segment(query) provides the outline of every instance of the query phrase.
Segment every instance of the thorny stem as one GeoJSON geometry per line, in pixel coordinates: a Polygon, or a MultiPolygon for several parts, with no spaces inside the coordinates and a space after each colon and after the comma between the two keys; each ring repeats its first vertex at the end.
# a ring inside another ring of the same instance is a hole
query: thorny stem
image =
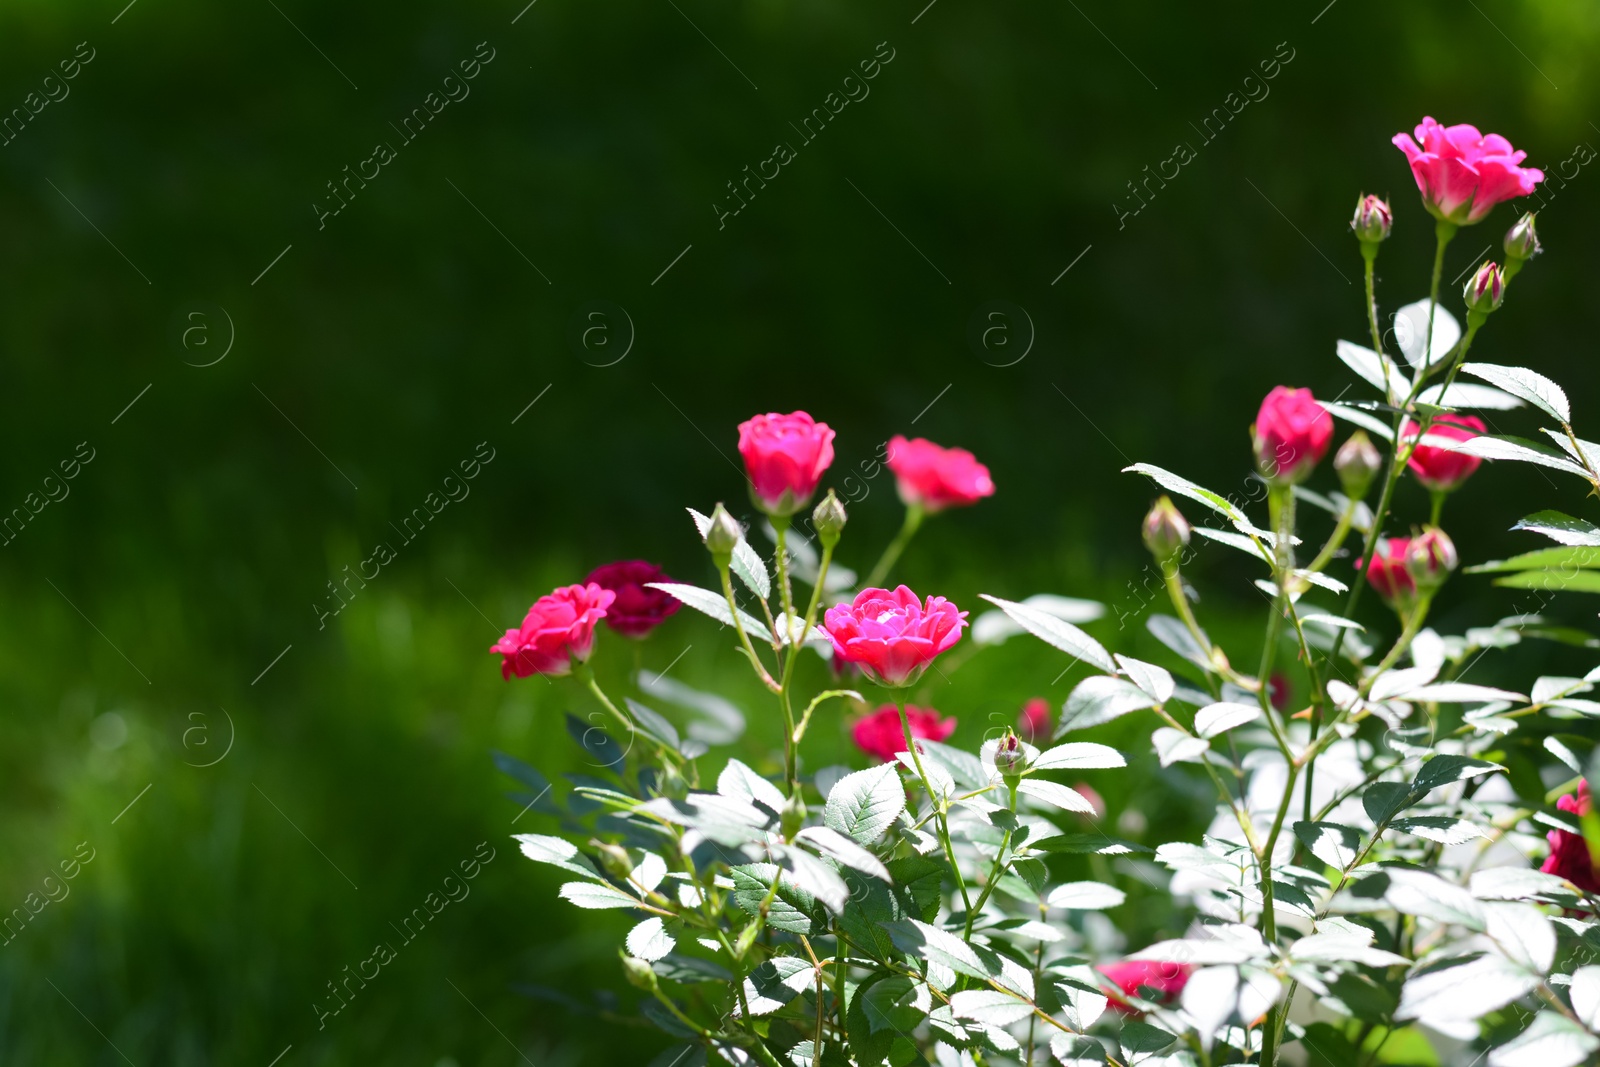
{"type": "Polygon", "coordinates": [[[926,774],[910,726],[903,699],[896,700],[905,741],[921,783],[933,806],[939,836],[970,920],[973,908],[964,879],[957,863],[950,837],[947,820],[942,809],[942,802],[926,774]]]}
{"type": "Polygon", "coordinates": [[[860,588],[872,588],[880,586],[920,526],[925,516],[925,511],[919,504],[907,504],[903,526],[886,548],[860,588]]]}
{"type": "Polygon", "coordinates": [[[732,616],[735,629],[743,648],[753,667],[764,684],[774,692],[779,692],[779,685],[772,677],[756,653],[741,620],[741,615],[736,603],[728,565],[723,563],[719,568],[719,575],[724,594],[732,616]]]}

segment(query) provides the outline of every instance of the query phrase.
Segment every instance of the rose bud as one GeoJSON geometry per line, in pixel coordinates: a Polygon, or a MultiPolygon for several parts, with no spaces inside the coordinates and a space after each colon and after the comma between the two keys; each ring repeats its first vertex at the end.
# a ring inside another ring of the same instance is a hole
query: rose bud
{"type": "MultiPolygon", "coordinates": [[[[1459,487],[1482,464],[1480,457],[1429,444],[1424,441],[1417,442],[1406,464],[1422,485],[1433,492],[1450,492],[1459,487]]],[[[1422,436],[1464,441],[1485,433],[1485,424],[1475,416],[1446,414],[1437,417],[1422,436]]],[[[1408,420],[1403,427],[1402,441],[1412,441],[1418,439],[1419,424],[1408,420]]]]}
{"type": "Polygon", "coordinates": [[[846,510],[831,489],[823,500],[815,508],[812,515],[813,525],[824,548],[831,548],[837,545],[847,520],[846,510]]]}
{"type": "Polygon", "coordinates": [[[639,958],[623,954],[621,959],[625,977],[629,984],[647,993],[654,992],[657,987],[657,978],[650,963],[639,958]]]}
{"type": "Polygon", "coordinates": [[[1122,1014],[1137,1016],[1143,1014],[1125,998],[1132,997],[1160,1004],[1172,1002],[1180,995],[1193,969],[1191,965],[1167,961],[1129,960],[1098,968],[1100,972],[1114,987],[1114,991],[1108,990],[1109,1007],[1122,1014]]]}
{"type": "Polygon", "coordinates": [[[632,873],[634,865],[626,850],[622,846],[591,839],[590,844],[597,852],[602,870],[619,880],[627,880],[632,873]]]}
{"type": "Polygon", "coordinates": [[[1358,239],[1364,243],[1375,244],[1389,238],[1392,227],[1392,210],[1384,200],[1374,195],[1369,194],[1361,196],[1350,226],[1358,239]]]}
{"type": "Polygon", "coordinates": [[[1464,287],[1463,295],[1468,311],[1486,315],[1498,309],[1503,301],[1505,286],[1504,274],[1500,266],[1492,261],[1486,261],[1464,287]]]}
{"type": "Polygon", "coordinates": [[[1340,478],[1341,485],[1347,497],[1357,501],[1363,498],[1382,465],[1382,455],[1364,431],[1357,430],[1336,453],[1333,465],[1340,478]]]}
{"type": "Polygon", "coordinates": [[[1537,236],[1535,224],[1535,213],[1530,212],[1524,214],[1505,234],[1503,246],[1508,259],[1508,269],[1511,262],[1528,260],[1541,252],[1542,248],[1537,236]]]}
{"type": "Polygon", "coordinates": [[[1003,777],[1016,777],[1025,768],[1026,756],[1021,739],[1009,728],[1000,740],[993,757],[996,772],[1003,777]]]}
{"type": "Polygon", "coordinates": [[[823,474],[834,459],[834,431],[825,424],[816,422],[808,413],[798,411],[787,415],[772,413],[755,416],[740,425],[738,449],[744,461],[752,499],[769,516],[782,518],[794,514],[809,503],[823,474]]]}
{"type": "Polygon", "coordinates": [[[503,656],[502,669],[504,679],[534,675],[563,676],[571,673],[573,664],[587,661],[593,647],[595,626],[607,613],[617,594],[592,583],[556,589],[533,604],[519,629],[509,630],[489,651],[503,656]]]}
{"type": "Polygon", "coordinates": [[[1273,389],[1263,401],[1256,421],[1251,428],[1258,469],[1268,482],[1275,485],[1293,485],[1305,480],[1327,452],[1333,435],[1332,416],[1316,402],[1310,389],[1296,389],[1279,386],[1273,389]]]}
{"type": "Polygon", "coordinates": [[[1432,590],[1442,585],[1459,564],[1457,551],[1451,539],[1438,527],[1428,527],[1422,534],[1411,540],[1405,556],[1406,569],[1419,589],[1432,590]]]}
{"type": "MultiPolygon", "coordinates": [[[[1557,875],[1581,890],[1591,894],[1600,893],[1600,884],[1586,843],[1582,835],[1556,829],[1548,832],[1549,855],[1540,867],[1541,872],[1557,875]]],[[[1576,795],[1563,795],[1557,801],[1558,810],[1579,818],[1589,813],[1591,804],[1590,792],[1586,781],[1580,779],[1576,795]]]]}
{"type": "Polygon", "coordinates": [[[943,597],[929,596],[923,604],[907,586],[901,584],[894,591],[870,587],[859,592],[851,603],[836,605],[826,611],[823,625],[840,659],[858,665],[866,676],[884,687],[897,688],[913,685],[937,656],[958,643],[967,616],[943,597]]]}
{"type": "Polygon", "coordinates": [[[659,566],[642,560],[627,560],[603,565],[592,572],[586,580],[616,594],[616,599],[607,612],[604,623],[613,630],[630,638],[642,638],[680,609],[682,603],[666,592],[649,587],[649,583],[670,583],[674,581],[659,566]]]}
{"type": "Polygon", "coordinates": [[[743,535],[742,529],[719,501],[713,512],[705,537],[704,542],[719,569],[728,566],[731,561],[734,551],[743,535]]]}
{"type": "Polygon", "coordinates": [[[969,506],[996,491],[988,468],[976,460],[972,453],[960,448],[945,448],[922,438],[909,440],[897,434],[889,443],[887,464],[896,477],[898,494],[907,506],[921,507],[930,514],[955,506],[969,506]]]}
{"type": "Polygon", "coordinates": [[[1406,155],[1427,211],[1439,220],[1459,225],[1477,223],[1498,203],[1530,195],[1545,175],[1540,169],[1520,167],[1527,153],[1515,150],[1505,138],[1496,134],[1485,135],[1471,125],[1442,126],[1427,116],[1412,135],[1397,133],[1391,142],[1406,155]]]}
{"type": "MultiPolygon", "coordinates": [[[[906,750],[903,731],[898,710],[894,705],[883,705],[869,715],[857,721],[852,728],[852,740],[861,751],[884,762],[892,762],[898,753],[906,750]]],[[[907,704],[904,708],[913,739],[943,741],[953,733],[957,725],[956,718],[941,719],[937,711],[907,704]]]]}
{"type": "Polygon", "coordinates": [[[1142,535],[1144,543],[1158,564],[1165,565],[1183,548],[1190,543],[1191,529],[1185,518],[1168,497],[1164,494],[1150,510],[1142,524],[1142,535]]]}
{"type": "MultiPolygon", "coordinates": [[[[1416,595],[1416,584],[1407,566],[1407,556],[1410,545],[1410,538],[1388,538],[1378,540],[1372,559],[1366,564],[1366,576],[1372,587],[1389,606],[1398,610],[1409,607],[1416,595]]],[[[1363,561],[1357,560],[1357,568],[1361,567],[1363,561]]]]}

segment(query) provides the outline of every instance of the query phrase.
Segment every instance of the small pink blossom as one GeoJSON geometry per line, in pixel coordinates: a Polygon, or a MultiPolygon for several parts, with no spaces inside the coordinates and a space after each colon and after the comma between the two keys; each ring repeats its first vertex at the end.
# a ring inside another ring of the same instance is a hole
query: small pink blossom
{"type": "Polygon", "coordinates": [[[1140,1015],[1140,1011],[1128,1002],[1127,996],[1158,1003],[1170,1003],[1180,995],[1194,968],[1188,965],[1169,961],[1142,960],[1128,960],[1098,968],[1116,990],[1109,995],[1109,1006],[1124,1015],[1140,1015]]]}
{"type": "Polygon", "coordinates": [[[571,673],[573,662],[585,662],[592,651],[595,625],[604,617],[617,595],[592,582],[557,589],[532,604],[519,630],[509,630],[489,651],[503,656],[502,672],[505,679],[534,675],[561,676],[571,673]]]}
{"type": "Polygon", "coordinates": [[[1027,701],[1020,712],[1018,720],[1018,731],[1031,742],[1048,734],[1051,723],[1051,704],[1044,698],[1035,697],[1027,701]]]}
{"type": "Polygon", "coordinates": [[[967,451],[959,448],[945,448],[922,438],[910,439],[898,435],[890,440],[887,464],[896,476],[899,495],[908,506],[920,506],[931,514],[953,506],[967,506],[993,494],[995,490],[988,468],[967,451]]]}
{"type": "MultiPolygon", "coordinates": [[[[1481,457],[1419,442],[1412,451],[1407,466],[1422,485],[1433,491],[1448,492],[1458,488],[1482,463],[1481,457]]],[[[1474,416],[1445,414],[1437,417],[1422,436],[1464,441],[1486,433],[1486,427],[1482,420],[1474,416]]],[[[1416,441],[1421,430],[1418,423],[1407,419],[1402,431],[1402,441],[1416,441]]]]}
{"type": "Polygon", "coordinates": [[[823,624],[840,659],[858,665],[871,680],[893,689],[913,684],[937,656],[957,643],[968,616],[942,597],[930,596],[923,604],[907,586],[901,585],[892,591],[874,587],[862,590],[850,604],[840,604],[828,609],[823,624]]]}
{"type": "MultiPolygon", "coordinates": [[[[884,705],[855,723],[852,728],[852,740],[861,751],[883,762],[893,761],[897,753],[906,751],[904,733],[896,705],[884,705]]],[[[913,738],[920,740],[943,741],[956,729],[957,721],[954,717],[942,719],[936,710],[906,705],[906,716],[913,738]]]]}
{"type": "Polygon", "coordinates": [[[814,494],[822,476],[834,459],[834,431],[825,424],[816,422],[807,412],[797,411],[787,415],[772,413],[754,416],[739,426],[739,451],[744,461],[753,499],[768,515],[789,516],[804,507],[814,494]]]}
{"type": "Polygon", "coordinates": [[[1498,203],[1531,194],[1545,175],[1540,169],[1521,167],[1527,152],[1514,150],[1507,139],[1497,134],[1484,135],[1473,125],[1442,126],[1430,117],[1425,117],[1412,136],[1403,132],[1395,135],[1392,141],[1406,156],[1427,210],[1437,218],[1460,225],[1478,222],[1498,203]]]}
{"type": "Polygon", "coordinates": [[[1334,433],[1333,418],[1315,399],[1310,389],[1300,389],[1278,386],[1269,393],[1261,405],[1252,433],[1258,468],[1267,480],[1279,484],[1297,484],[1306,478],[1327,453],[1334,433]]]}
{"type": "MultiPolygon", "coordinates": [[[[1540,868],[1542,872],[1558,875],[1587,893],[1600,893],[1600,882],[1597,878],[1587,845],[1583,837],[1564,830],[1552,830],[1547,835],[1550,853],[1540,868]]],[[[1589,813],[1591,800],[1587,782],[1581,780],[1576,795],[1564,796],[1557,799],[1558,810],[1579,817],[1589,813]]]]}
{"type": "MultiPolygon", "coordinates": [[[[1377,593],[1392,607],[1409,602],[1416,594],[1416,585],[1407,565],[1407,556],[1411,547],[1411,538],[1395,537],[1382,540],[1376,545],[1372,559],[1366,563],[1365,571],[1367,579],[1377,593]]],[[[1364,562],[1358,559],[1356,565],[1359,570],[1364,562]]]]}

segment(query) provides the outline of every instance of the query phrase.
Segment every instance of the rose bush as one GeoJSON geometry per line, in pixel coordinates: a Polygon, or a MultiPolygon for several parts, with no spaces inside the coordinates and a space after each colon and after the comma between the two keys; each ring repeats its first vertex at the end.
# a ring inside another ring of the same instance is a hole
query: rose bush
{"type": "MultiPolygon", "coordinates": [[[[1525,613],[1447,634],[1430,625],[1435,598],[1463,572],[1442,511],[1482,460],[1528,463],[1580,478],[1600,495],[1600,445],[1577,438],[1566,393],[1538,371],[1466,358],[1538,244],[1531,215],[1506,234],[1506,262],[1481,268],[1464,290],[1465,330],[1439,297],[1445,252],[1456,231],[1541,179],[1501,137],[1427,121],[1399,143],[1438,225],[1429,297],[1399,309],[1386,336],[1374,294],[1374,260],[1397,224],[1389,203],[1363,196],[1352,224],[1364,261],[1370,346],[1340,340],[1334,350],[1368,395],[1321,402],[1306,388],[1273,387],[1251,427],[1256,471],[1247,499],[1225,497],[1159,465],[1130,466],[1165,492],[1139,527],[1172,610],[1148,620],[1162,663],[1114,652],[1078,625],[1097,617],[1096,605],[1053,595],[1000,599],[976,618],[946,599],[883,583],[925,514],[989,495],[990,473],[970,454],[896,436],[889,449],[907,520],[862,583],[833,566],[848,518],[832,491],[815,508],[807,541],[790,520],[818,491],[833,456],[833,432],[804,413],[756,416],[738,428],[751,493],[774,547],[769,564],[726,508],[691,513],[717,578],[711,589],[629,571],[551,593],[495,647],[507,676],[573,674],[626,739],[570,719],[600,771],[537,808],[560,832],[519,834],[523,854],[572,876],[559,894],[578,908],[623,910],[634,922],[618,954],[643,1016],[664,1034],[659,1065],[1038,1064],[1197,1067],[1230,1064],[1440,1062],[1428,1042],[1490,1067],[1575,1067],[1600,1053],[1600,881],[1594,863],[1600,832],[1584,780],[1600,765],[1592,735],[1569,724],[1600,717],[1600,702],[1586,698],[1600,675],[1534,677],[1524,693],[1467,679],[1484,655],[1560,631],[1525,613]],[[595,623],[611,612],[671,625],[648,589],[715,619],[772,703],[782,754],[712,755],[740,735],[729,702],[641,672],[636,697],[614,702],[587,665],[595,623]],[[956,718],[903,703],[907,685],[1023,633],[1037,639],[1047,669],[1079,674],[1059,712],[1032,700],[974,749],[951,744],[956,718]],[[1082,776],[1124,767],[1129,757],[1151,760],[1213,806],[1207,833],[1147,849],[1099,830],[1103,802],[1082,776]],[[1259,643],[1225,650],[1200,619],[1198,549],[1213,543],[1244,555],[1266,604],[1259,643]],[[1129,946],[1111,922],[1130,878],[1142,880],[1188,923],[1180,937],[1129,946]],[[802,756],[811,720],[850,707],[863,769],[810,766],[802,756]],[[1149,749],[1125,753],[1082,735],[1128,715],[1148,722],[1149,749]],[[1493,432],[1466,408],[1538,417],[1554,447],[1493,432]],[[1396,513],[1396,489],[1409,469],[1432,494],[1426,523],[1396,513]],[[1355,427],[1323,474],[1340,422],[1355,427]],[[1368,585],[1387,609],[1362,611],[1368,585]],[[651,705],[664,700],[690,710],[672,717],[651,705]]],[[[1521,589],[1600,591],[1600,526],[1546,510],[1516,524],[1556,545],[1464,569],[1521,589]]],[[[538,772],[508,757],[501,766],[531,784],[538,772]]]]}

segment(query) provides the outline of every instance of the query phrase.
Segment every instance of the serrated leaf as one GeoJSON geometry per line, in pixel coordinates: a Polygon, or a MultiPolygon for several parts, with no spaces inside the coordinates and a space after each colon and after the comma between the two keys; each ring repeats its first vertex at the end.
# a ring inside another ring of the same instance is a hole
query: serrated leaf
{"type": "Polygon", "coordinates": [[[1154,707],[1157,702],[1148,694],[1131,683],[1122,679],[1103,675],[1087,677],[1075,687],[1065,704],[1055,734],[1058,738],[1069,731],[1102,724],[1134,711],[1154,707]]]}
{"type": "Polygon", "coordinates": [[[1170,673],[1165,668],[1116,653],[1113,658],[1121,670],[1129,680],[1158,703],[1163,703],[1172,698],[1175,691],[1175,682],[1170,673]]]}
{"type": "MultiPolygon", "coordinates": [[[[1098,602],[1049,594],[1035,594],[1019,602],[1024,606],[1042,611],[1066,622],[1074,624],[1095,621],[1104,615],[1106,607],[1098,602]]],[[[1012,637],[1028,631],[1009,617],[1003,610],[992,610],[983,613],[973,620],[968,629],[969,638],[978,645],[987,646],[1000,644],[1012,637]]]]}
{"type": "Polygon", "coordinates": [[[1124,1023],[1117,1036],[1119,1041],[1126,1051],[1144,1054],[1154,1053],[1166,1048],[1178,1039],[1176,1035],[1159,1027],[1136,1020],[1130,1020],[1124,1023]]]}
{"type": "MultiPolygon", "coordinates": [[[[730,611],[725,594],[681,583],[646,583],[647,587],[665,592],[686,605],[727,625],[734,625],[734,614],[730,611]]],[[[741,609],[739,613],[740,622],[751,639],[771,644],[774,639],[764,624],[741,609]]]]}
{"type": "MultiPolygon", "coordinates": [[[[764,601],[769,599],[771,594],[770,580],[764,561],[749,545],[742,534],[734,550],[730,566],[734,574],[754,593],[764,601]]],[[[703,541],[710,527],[711,518],[690,507],[688,510],[703,541]]]]}
{"type": "Polygon", "coordinates": [[[950,1000],[950,1008],[956,1017],[974,1020],[986,1026],[1007,1026],[1031,1015],[1034,1006],[1009,993],[992,990],[973,989],[954,993],[950,1000]]]}
{"type": "Polygon", "coordinates": [[[635,957],[651,962],[664,958],[675,948],[676,941],[666,930],[662,918],[652,916],[639,923],[628,933],[625,943],[628,952],[635,957]]]}
{"type": "Polygon", "coordinates": [[[559,895],[578,907],[591,910],[622,908],[636,908],[641,906],[641,901],[606,883],[570,882],[560,887],[559,895]]]}
{"type": "Polygon", "coordinates": [[[1431,919],[1440,923],[1459,924],[1475,930],[1483,930],[1485,922],[1484,906],[1465,889],[1435,875],[1420,870],[1389,868],[1385,872],[1390,882],[1385,896],[1391,906],[1400,913],[1431,919]]]}
{"type": "Polygon", "coordinates": [[[1458,845],[1479,837],[1488,837],[1487,833],[1469,820],[1442,816],[1423,816],[1397,819],[1391,823],[1391,828],[1433,842],[1449,846],[1458,845]]]}
{"type": "Polygon", "coordinates": [[[906,919],[885,926],[897,949],[909,955],[945,966],[958,973],[982,980],[999,979],[1003,972],[1000,959],[992,950],[980,945],[969,943],[954,935],[918,920],[906,919]]]}
{"type": "Polygon", "coordinates": [[[673,750],[679,750],[682,741],[674,725],[658,712],[630,698],[625,698],[625,702],[637,725],[646,735],[673,750]]]}
{"type": "Polygon", "coordinates": [[[1534,550],[1503,560],[1497,560],[1465,568],[1464,573],[1491,573],[1526,570],[1553,570],[1557,568],[1583,569],[1600,567],[1600,546],[1579,545],[1534,550]]]}
{"type": "Polygon", "coordinates": [[[1454,316],[1443,306],[1426,298],[1401,307],[1394,315],[1393,322],[1395,339],[1410,366],[1432,366],[1448,356],[1461,337],[1461,328],[1454,316]],[[1430,317],[1433,324],[1431,337],[1426,337],[1430,317]]]}
{"type": "Polygon", "coordinates": [[[1138,463],[1122,469],[1124,473],[1131,472],[1143,474],[1170,492],[1195,500],[1226,518],[1243,534],[1265,541],[1270,541],[1271,535],[1255,526],[1239,508],[1220,495],[1172,472],[1148,464],[1138,463]]]}
{"type": "Polygon", "coordinates": [[[1161,766],[1166,767],[1176,762],[1200,762],[1204,754],[1209,748],[1209,743],[1206,739],[1193,737],[1183,731],[1170,727],[1161,727],[1152,732],[1152,744],[1158,756],[1161,766]]]}
{"type": "Polygon", "coordinates": [[[1565,424],[1571,422],[1570,407],[1566,395],[1559,385],[1544,376],[1526,368],[1482,363],[1464,363],[1459,367],[1460,372],[1476,377],[1531,404],[1565,424]]]}
{"type": "Polygon", "coordinates": [[[1030,770],[1089,769],[1119,768],[1127,766],[1124,756],[1114,748],[1103,744],[1082,742],[1059,745],[1045,751],[1031,764],[1030,770]]]}
{"type": "Polygon", "coordinates": [[[1600,1048],[1600,1040],[1557,1012],[1548,1010],[1540,1012],[1526,1030],[1516,1038],[1489,1053],[1488,1067],[1574,1067],[1589,1060],[1589,1055],[1600,1048]]]}
{"type": "Polygon", "coordinates": [[[877,841],[905,808],[905,791],[894,764],[885,764],[879,767],[853,773],[839,780],[829,792],[824,809],[824,824],[862,845],[870,845],[877,841]]]}
{"type": "MultiPolygon", "coordinates": [[[[767,925],[775,929],[791,933],[813,935],[826,928],[820,918],[820,909],[815,898],[797,885],[789,872],[782,872],[777,893],[769,906],[767,925]]],[[[771,890],[774,878],[779,878],[781,868],[769,863],[752,863],[731,868],[729,874],[734,884],[734,901],[747,915],[756,916],[771,890]]]]}
{"type": "Polygon", "coordinates": [[[1410,384],[1397,366],[1395,360],[1381,355],[1376,351],[1351,342],[1341,340],[1336,343],[1336,355],[1355,373],[1377,389],[1387,399],[1405,397],[1410,391],[1410,384]]]}
{"type": "Polygon", "coordinates": [[[1194,723],[1195,732],[1202,738],[1209,739],[1229,730],[1259,718],[1262,714],[1260,706],[1233,702],[1221,702],[1209,705],[1196,712],[1194,723]]]}
{"type": "Polygon", "coordinates": [[[931,998],[926,987],[915,983],[910,978],[894,975],[873,982],[859,993],[863,1010],[872,1032],[891,1030],[897,1032],[909,1032],[919,1023],[931,1007],[931,998]]]}
{"type": "Polygon", "coordinates": [[[1505,460],[1531,463],[1574,474],[1587,480],[1588,474],[1585,469],[1557,451],[1518,437],[1498,435],[1479,435],[1464,441],[1455,441],[1442,436],[1426,435],[1426,444],[1448,451],[1456,451],[1490,460],[1505,460]]]}
{"type": "Polygon", "coordinates": [[[1501,765],[1486,760],[1454,754],[1442,754],[1434,757],[1423,763],[1414,780],[1413,789],[1419,798],[1431,790],[1447,784],[1504,769],[1501,765]]]}
{"type": "Polygon", "coordinates": [[[689,710],[694,717],[686,726],[687,736],[706,745],[726,745],[738,740],[745,730],[745,715],[736,705],[718,695],[697,690],[672,678],[642,669],[637,676],[642,692],[689,710]]]}
{"type": "Polygon", "coordinates": [[[1574,1012],[1582,1023],[1591,1030],[1600,1031],[1600,966],[1591,965],[1580,968],[1573,972],[1568,990],[1574,1012]]]}
{"type": "Polygon", "coordinates": [[[1447,391],[1440,385],[1427,387],[1418,395],[1417,402],[1419,406],[1429,405],[1440,409],[1511,410],[1522,407],[1524,401],[1499,389],[1468,383],[1457,382],[1451,384],[1447,391]]]}
{"type": "Polygon", "coordinates": [[[1329,866],[1342,871],[1348,870],[1355,860],[1361,849],[1361,835],[1359,831],[1351,827],[1329,822],[1295,822],[1293,829],[1296,837],[1305,844],[1310,852],[1329,866]]]}
{"type": "Polygon", "coordinates": [[[778,1011],[806,990],[815,986],[815,970],[808,961],[794,956],[777,956],[761,962],[744,981],[745,996],[752,1016],[766,1015],[778,1011]]]}
{"type": "Polygon", "coordinates": [[[821,853],[843,865],[886,882],[893,880],[880,859],[843,834],[827,826],[812,826],[800,830],[795,839],[809,843],[821,853]]]}
{"type": "Polygon", "coordinates": [[[1104,1067],[1108,1061],[1105,1050],[1100,1043],[1090,1038],[1064,1032],[1057,1032],[1052,1035],[1050,1046],[1051,1053],[1063,1067],[1104,1067]]]}
{"type": "Polygon", "coordinates": [[[761,776],[737,759],[731,759],[719,775],[717,782],[718,792],[724,796],[739,800],[761,804],[776,814],[781,814],[785,806],[785,798],[776,785],[761,776]]]}
{"type": "Polygon", "coordinates": [[[1106,672],[1114,671],[1115,666],[1109,654],[1101,644],[1076,626],[1042,610],[982,593],[981,597],[1004,611],[1014,622],[1047,643],[1106,672]]]}
{"type": "Polygon", "coordinates": [[[1568,545],[1600,546],[1600,528],[1589,522],[1575,518],[1558,511],[1545,510],[1530,515],[1520,520],[1513,526],[1512,530],[1526,530],[1541,533],[1560,543],[1568,545]]]}
{"type": "Polygon", "coordinates": [[[1071,910],[1098,911],[1119,906],[1125,902],[1126,896],[1122,891],[1112,886],[1093,881],[1067,882],[1052,889],[1045,901],[1049,906],[1071,910]]]}
{"type": "Polygon", "coordinates": [[[1362,794],[1362,804],[1369,818],[1376,824],[1384,823],[1415,801],[1411,787],[1408,783],[1378,782],[1368,787],[1362,794]]]}
{"type": "Polygon", "coordinates": [[[1491,901],[1482,903],[1486,933],[1513,962],[1541,973],[1547,972],[1552,964],[1557,946],[1557,939],[1554,927],[1547,916],[1533,905],[1517,902],[1491,901]]]}
{"type": "Polygon", "coordinates": [[[1521,571],[1495,580],[1494,584],[1498,587],[1570,593],[1600,593],[1600,572],[1582,570],[1571,573],[1551,570],[1547,571],[1521,571]]]}
{"type": "Polygon", "coordinates": [[[1475,1023],[1490,1013],[1523,996],[1538,985],[1539,978],[1495,955],[1486,955],[1467,963],[1417,974],[1408,979],[1402,989],[1401,1000],[1396,1013],[1396,1019],[1415,1019],[1426,1025],[1449,1027],[1454,1023],[1475,1023]]]}
{"type": "Polygon", "coordinates": [[[602,881],[600,875],[582,859],[576,846],[562,838],[535,834],[521,834],[513,836],[519,843],[522,854],[534,861],[551,865],[593,881],[602,881]]]}
{"type": "Polygon", "coordinates": [[[1318,401],[1319,405],[1335,417],[1359,426],[1385,442],[1393,443],[1394,435],[1392,428],[1365,411],[1345,404],[1322,401],[1318,401]]]}
{"type": "Polygon", "coordinates": [[[815,898],[836,916],[843,911],[849,898],[849,889],[847,883],[831,865],[812,854],[791,846],[773,845],[770,850],[787,864],[797,885],[815,898]]]}
{"type": "Polygon", "coordinates": [[[1095,810],[1092,804],[1077,791],[1060,784],[1040,779],[1025,778],[1017,784],[1017,792],[1049,805],[1082,814],[1094,814],[1095,810]]]}

